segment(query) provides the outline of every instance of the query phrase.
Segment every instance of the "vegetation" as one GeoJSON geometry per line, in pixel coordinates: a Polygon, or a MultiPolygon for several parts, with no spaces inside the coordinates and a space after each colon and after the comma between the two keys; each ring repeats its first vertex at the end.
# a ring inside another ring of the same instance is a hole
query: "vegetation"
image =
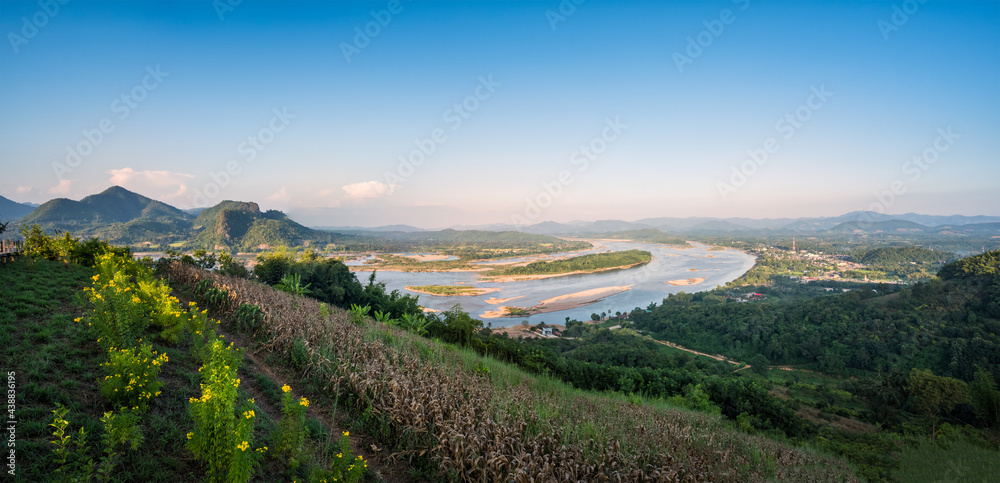
{"type": "MultiPolygon", "coordinates": [[[[593,237],[625,240],[629,240],[680,246],[691,246],[684,237],[676,235],[669,235],[657,229],[651,228],[647,229],[622,231],[610,233],[593,233],[593,237]]],[[[591,235],[583,235],[588,238],[591,235]]]]}
{"type": "Polygon", "coordinates": [[[478,295],[482,293],[484,289],[465,285],[455,285],[451,286],[447,285],[428,285],[426,286],[411,286],[407,288],[413,291],[421,293],[427,293],[444,296],[469,295],[478,295]]]}
{"type": "MultiPolygon", "coordinates": [[[[311,379],[334,389],[346,406],[361,415],[367,429],[418,466],[439,476],[463,481],[504,480],[527,473],[545,478],[567,476],[590,481],[614,473],[633,481],[652,480],[671,473],[682,479],[700,475],[715,480],[741,480],[767,478],[851,479],[850,470],[836,460],[737,431],[713,414],[679,412],[668,403],[636,395],[600,394],[581,391],[549,377],[535,377],[489,357],[484,358],[466,350],[431,342],[424,338],[253,283],[202,271],[176,262],[167,268],[172,280],[192,287],[206,280],[217,287],[226,286],[238,303],[265,307],[268,315],[255,333],[269,347],[288,358],[303,357],[311,379]]],[[[440,338],[472,347],[476,321],[458,308],[431,322],[440,338]]]]}
{"type": "MultiPolygon", "coordinates": [[[[0,268],[0,330],[2,358],[9,363],[8,383],[17,385],[17,426],[16,481],[200,481],[203,474],[210,481],[249,481],[253,466],[263,461],[274,477],[306,480],[310,474],[348,476],[347,471],[334,472],[325,450],[351,451],[342,440],[323,445],[324,431],[311,417],[306,422],[306,435],[298,466],[278,456],[266,456],[266,448],[277,436],[270,432],[277,415],[266,410],[278,402],[277,397],[261,406],[246,395],[236,371],[255,381],[267,378],[239,367],[234,345],[215,335],[219,323],[209,320],[193,301],[183,308],[165,285],[127,253],[105,245],[95,257],[94,269],[68,262],[73,252],[49,261],[42,250],[0,268]],[[263,444],[256,453],[249,445],[255,440],[263,444]],[[245,401],[242,408],[230,403],[230,399],[245,401]],[[204,462],[204,468],[193,461],[192,453],[204,462]],[[264,427],[252,425],[259,418],[264,427]],[[75,297],[77,308],[68,303],[75,297]],[[229,407],[236,409],[227,417],[229,407]]],[[[35,248],[59,247],[63,241],[42,237],[33,241],[35,248]]],[[[366,468],[363,459],[354,459],[355,467],[366,468]]],[[[354,481],[362,475],[354,469],[354,481]]]]}
{"type": "Polygon", "coordinates": [[[649,251],[635,250],[590,254],[549,261],[538,261],[522,266],[495,269],[488,272],[487,276],[493,277],[500,276],[519,276],[563,274],[577,272],[593,272],[619,268],[627,268],[646,263],[652,259],[652,255],[649,251]]]}

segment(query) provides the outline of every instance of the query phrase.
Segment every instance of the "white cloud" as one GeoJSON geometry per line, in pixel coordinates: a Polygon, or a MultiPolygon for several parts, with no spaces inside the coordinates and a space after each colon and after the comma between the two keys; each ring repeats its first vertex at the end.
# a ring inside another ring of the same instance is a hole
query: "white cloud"
{"type": "Polygon", "coordinates": [[[274,202],[283,203],[287,203],[291,201],[291,197],[289,196],[285,187],[284,186],[276,192],[264,198],[265,200],[274,202]]]}
{"type": "Polygon", "coordinates": [[[111,175],[109,181],[112,185],[118,185],[148,197],[167,202],[178,200],[183,201],[188,191],[187,181],[195,176],[189,174],[166,171],[155,171],[149,170],[137,171],[129,167],[119,169],[111,169],[107,173],[111,175]]]}
{"type": "Polygon", "coordinates": [[[392,194],[396,190],[396,185],[388,185],[376,180],[370,181],[360,182],[342,186],[342,188],[347,195],[346,198],[358,200],[369,199],[373,199],[392,194]]]}
{"type": "Polygon", "coordinates": [[[48,189],[48,192],[52,194],[64,195],[68,194],[72,186],[73,181],[64,179],[60,180],[59,184],[48,189]]]}
{"type": "Polygon", "coordinates": [[[26,194],[31,192],[33,188],[31,186],[23,185],[22,186],[18,186],[15,190],[16,193],[21,195],[26,194]]]}

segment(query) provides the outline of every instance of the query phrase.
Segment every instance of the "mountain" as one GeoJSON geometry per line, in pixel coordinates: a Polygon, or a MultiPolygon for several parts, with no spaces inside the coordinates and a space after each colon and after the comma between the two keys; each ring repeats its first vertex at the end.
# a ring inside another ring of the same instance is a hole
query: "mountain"
{"type": "Polygon", "coordinates": [[[352,232],[405,232],[403,233],[426,231],[426,230],[408,225],[402,224],[396,224],[369,228],[354,226],[315,226],[310,228],[316,230],[341,233],[352,232]]]}
{"type": "Polygon", "coordinates": [[[195,233],[194,244],[212,249],[247,250],[258,248],[264,248],[280,245],[293,246],[316,240],[329,242],[332,238],[331,234],[318,232],[293,221],[280,211],[272,210],[261,212],[258,203],[226,200],[214,206],[201,211],[192,224],[192,228],[195,233]]]}
{"type": "Polygon", "coordinates": [[[43,204],[22,219],[21,223],[27,225],[37,223],[41,225],[52,224],[61,227],[93,224],[126,223],[139,218],[150,220],[162,219],[176,221],[190,221],[191,215],[164,203],[151,199],[118,186],[113,186],[98,194],[88,196],[78,201],[62,198],[53,199],[43,204]]]}
{"type": "Polygon", "coordinates": [[[33,211],[34,207],[28,204],[15,202],[0,195],[0,223],[7,222],[19,219],[27,215],[33,211]]]}
{"type": "Polygon", "coordinates": [[[838,233],[856,233],[860,232],[867,233],[892,232],[896,233],[915,232],[924,232],[928,230],[927,226],[904,220],[890,220],[886,221],[867,222],[865,221],[853,221],[842,223],[832,228],[827,232],[838,233]]]}

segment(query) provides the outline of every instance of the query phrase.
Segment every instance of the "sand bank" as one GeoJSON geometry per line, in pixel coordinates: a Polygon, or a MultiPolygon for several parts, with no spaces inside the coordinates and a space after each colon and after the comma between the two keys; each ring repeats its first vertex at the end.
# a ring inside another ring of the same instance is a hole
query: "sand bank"
{"type": "Polygon", "coordinates": [[[703,282],[707,277],[700,277],[698,278],[684,279],[680,280],[666,281],[667,284],[677,286],[689,286],[698,284],[703,282]]]}
{"type": "Polygon", "coordinates": [[[495,310],[487,311],[480,315],[481,318],[518,317],[523,317],[523,315],[509,315],[508,308],[515,308],[527,310],[531,315],[561,311],[586,306],[597,302],[607,297],[630,290],[634,285],[615,286],[592,289],[545,299],[535,306],[529,308],[501,306],[495,310]]]}

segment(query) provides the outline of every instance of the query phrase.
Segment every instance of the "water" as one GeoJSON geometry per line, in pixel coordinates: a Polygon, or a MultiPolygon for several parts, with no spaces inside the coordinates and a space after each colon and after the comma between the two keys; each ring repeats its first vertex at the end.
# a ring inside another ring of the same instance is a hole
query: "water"
{"type": "MultiPolygon", "coordinates": [[[[484,311],[497,309],[498,305],[487,304],[484,300],[494,297],[499,299],[522,296],[501,305],[531,307],[546,299],[591,289],[613,286],[634,285],[631,290],[614,295],[587,306],[525,317],[481,319],[495,327],[515,325],[526,319],[532,325],[543,321],[549,323],[564,323],[566,317],[578,320],[590,320],[591,313],[630,311],[637,307],[645,309],[650,303],[659,304],[670,293],[708,290],[736,279],[753,266],[755,257],[735,250],[712,251],[702,244],[685,250],[657,244],[626,241],[590,240],[596,247],[584,253],[612,250],[617,251],[636,249],[652,252],[653,260],[642,267],[603,273],[566,276],[538,280],[514,282],[478,282],[477,272],[402,272],[378,271],[376,277],[377,282],[385,282],[388,290],[398,290],[403,294],[418,295],[404,289],[408,285],[466,285],[478,287],[498,287],[500,291],[479,296],[438,296],[419,294],[419,303],[426,307],[438,310],[446,310],[456,304],[461,304],[464,310],[478,318],[484,311]],[[705,281],[693,286],[673,286],[664,282],[705,277],[705,281]]],[[[355,272],[359,280],[366,281],[371,271],[355,272]]]]}

